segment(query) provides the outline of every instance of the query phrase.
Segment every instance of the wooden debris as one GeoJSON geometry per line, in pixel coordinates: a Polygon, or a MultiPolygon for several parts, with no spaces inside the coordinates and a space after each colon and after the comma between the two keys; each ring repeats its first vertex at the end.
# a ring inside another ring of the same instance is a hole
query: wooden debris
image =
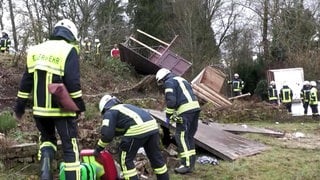
{"type": "Polygon", "coordinates": [[[230,100],[238,99],[241,98],[246,97],[252,95],[249,93],[245,93],[247,94],[241,94],[241,95],[228,98],[230,100]]]}
{"type": "MultiPolygon", "coordinates": [[[[259,143],[225,131],[217,127],[211,126],[206,125],[202,123],[199,123],[197,132],[195,136],[196,144],[197,146],[202,148],[222,159],[231,161],[240,158],[260,153],[268,148],[268,147],[261,143],[259,143]]],[[[169,127],[166,123],[165,113],[160,111],[152,110],[148,109],[147,111],[159,121],[163,127],[169,127]]],[[[175,125],[170,124],[170,129],[175,129],[175,125]]]]}

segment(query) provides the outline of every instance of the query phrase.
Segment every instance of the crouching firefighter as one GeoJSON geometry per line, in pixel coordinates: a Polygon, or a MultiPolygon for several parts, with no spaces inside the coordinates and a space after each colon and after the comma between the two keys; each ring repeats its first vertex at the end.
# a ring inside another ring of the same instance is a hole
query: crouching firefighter
{"type": "Polygon", "coordinates": [[[200,112],[200,106],[189,82],[188,82],[183,78],[179,76],[174,75],[171,71],[165,68],[161,68],[156,74],[157,85],[163,85],[165,90],[166,112],[167,123],[171,122],[175,122],[176,124],[175,140],[177,144],[178,148],[179,155],[181,159],[180,163],[181,163],[180,167],[175,168],[175,172],[180,174],[191,173],[194,169],[196,159],[195,142],[194,137],[196,133],[198,126],[198,120],[200,112]]]}
{"type": "Polygon", "coordinates": [[[77,115],[83,115],[85,109],[85,105],[82,98],[82,94],[80,82],[79,59],[78,53],[73,43],[77,41],[78,32],[74,23],[67,19],[63,19],[55,25],[52,35],[49,40],[41,44],[32,47],[28,50],[27,59],[27,66],[22,78],[17,96],[17,102],[15,108],[15,115],[18,120],[22,118],[28,98],[32,94],[33,102],[33,115],[37,127],[40,132],[40,144],[38,156],[40,161],[40,180],[52,180],[53,178],[51,163],[57,150],[57,146],[56,129],[62,142],[63,156],[65,167],[65,177],[69,180],[80,180],[80,168],[79,153],[77,139],[77,126],[76,121],[77,115]],[[64,110],[59,104],[57,98],[48,92],[48,85],[52,83],[63,83],[68,91],[71,98],[78,108],[77,112],[64,110]]]}
{"type": "Polygon", "coordinates": [[[122,136],[122,138],[119,147],[120,152],[119,155],[120,164],[124,179],[134,180],[138,179],[137,172],[133,161],[140,147],[143,147],[154,171],[158,180],[168,180],[169,178],[167,167],[161,152],[160,149],[160,143],[159,128],[156,121],[149,113],[138,107],[130,104],[122,104],[116,96],[106,95],[101,98],[99,105],[99,109],[102,115],[101,139],[99,140],[95,149],[95,156],[98,157],[103,149],[113,140],[114,136],[122,136]]]}

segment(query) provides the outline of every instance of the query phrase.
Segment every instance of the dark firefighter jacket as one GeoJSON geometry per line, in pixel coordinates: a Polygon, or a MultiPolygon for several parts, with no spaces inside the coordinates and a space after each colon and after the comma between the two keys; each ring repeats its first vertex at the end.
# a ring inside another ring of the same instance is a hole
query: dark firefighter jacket
{"type": "Polygon", "coordinates": [[[187,82],[184,78],[177,76],[172,75],[174,74],[168,74],[164,79],[165,96],[166,104],[166,112],[167,118],[171,118],[169,117],[176,111],[177,115],[181,114],[185,112],[191,112],[200,111],[200,106],[189,82],[187,82]]]}
{"type": "Polygon", "coordinates": [[[280,101],[283,103],[291,103],[292,101],[293,93],[291,89],[287,86],[282,86],[284,87],[280,89],[280,95],[279,93],[280,101]]]}
{"type": "Polygon", "coordinates": [[[273,100],[277,100],[278,99],[278,95],[277,90],[274,86],[269,86],[268,91],[268,97],[270,101],[273,100]]]}
{"type": "Polygon", "coordinates": [[[71,97],[79,108],[81,112],[85,111],[85,105],[82,98],[82,93],[80,83],[79,61],[79,57],[76,50],[73,45],[69,44],[64,40],[51,40],[32,47],[28,50],[26,71],[23,75],[19,89],[17,103],[15,110],[17,114],[23,114],[24,112],[26,101],[32,94],[33,100],[33,115],[43,117],[75,117],[77,112],[71,112],[63,111],[59,106],[53,95],[48,92],[48,84],[53,83],[64,83],[71,97]]]}
{"type": "Polygon", "coordinates": [[[108,110],[103,114],[103,118],[101,131],[102,137],[98,142],[99,147],[106,147],[108,143],[113,140],[114,136],[118,136],[122,135],[127,137],[131,137],[142,138],[159,132],[158,128],[159,128],[157,123],[155,119],[147,112],[140,108],[130,104],[119,104],[114,106],[108,110]]]}

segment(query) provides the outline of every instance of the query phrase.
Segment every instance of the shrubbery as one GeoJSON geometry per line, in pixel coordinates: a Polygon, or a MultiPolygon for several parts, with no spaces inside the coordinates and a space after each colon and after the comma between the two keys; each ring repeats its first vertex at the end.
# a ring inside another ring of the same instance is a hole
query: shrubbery
{"type": "Polygon", "coordinates": [[[4,111],[0,113],[0,132],[4,132],[5,133],[12,129],[16,127],[16,121],[14,117],[12,116],[11,112],[7,111],[4,111]]]}

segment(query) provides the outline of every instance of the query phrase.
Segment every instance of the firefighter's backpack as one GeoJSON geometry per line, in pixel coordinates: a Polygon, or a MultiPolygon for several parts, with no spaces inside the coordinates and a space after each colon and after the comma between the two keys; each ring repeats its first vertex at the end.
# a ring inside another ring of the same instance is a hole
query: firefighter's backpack
{"type": "MultiPolygon", "coordinates": [[[[96,169],[95,165],[84,162],[81,162],[80,166],[81,180],[96,180],[96,169]]],[[[66,180],[65,173],[65,165],[62,161],[62,163],[60,163],[60,166],[59,171],[60,169],[59,175],[59,179],[62,180],[66,180]]]]}

